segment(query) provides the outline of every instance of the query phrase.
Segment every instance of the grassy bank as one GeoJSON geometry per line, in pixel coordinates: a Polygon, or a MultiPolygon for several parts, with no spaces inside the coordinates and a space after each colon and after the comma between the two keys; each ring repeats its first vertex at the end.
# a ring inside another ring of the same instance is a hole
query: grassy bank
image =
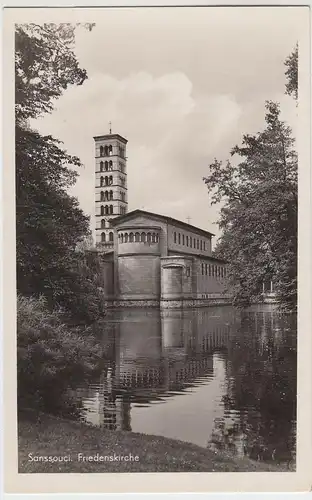
{"type": "Polygon", "coordinates": [[[261,471],[280,471],[276,467],[247,459],[236,459],[220,454],[216,454],[211,451],[195,445],[161,437],[121,431],[113,431],[92,427],[85,424],[56,418],[42,414],[39,418],[32,418],[32,415],[22,415],[19,420],[19,473],[78,472],[78,473],[111,472],[172,472],[187,471],[208,472],[261,471]],[[125,456],[131,454],[139,457],[139,461],[90,462],[83,459],[78,460],[79,453],[86,457],[98,454],[103,456],[116,454],[125,456]],[[70,462],[45,462],[35,461],[35,457],[42,456],[70,456],[70,462]]]}

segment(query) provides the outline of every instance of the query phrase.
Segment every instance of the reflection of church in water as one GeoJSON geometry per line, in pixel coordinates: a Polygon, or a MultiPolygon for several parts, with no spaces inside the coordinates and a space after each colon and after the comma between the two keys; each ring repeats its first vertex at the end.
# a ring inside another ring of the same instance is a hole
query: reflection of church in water
{"type": "Polygon", "coordinates": [[[83,396],[84,418],[91,423],[113,429],[131,430],[131,405],[147,405],[168,398],[177,392],[181,393],[189,388],[212,378],[214,373],[213,354],[227,347],[229,332],[229,322],[224,320],[224,310],[222,320],[216,308],[195,310],[154,311],[144,312],[129,310],[119,311],[118,321],[112,323],[113,353],[107,367],[103,372],[99,384],[90,388],[83,396]]]}

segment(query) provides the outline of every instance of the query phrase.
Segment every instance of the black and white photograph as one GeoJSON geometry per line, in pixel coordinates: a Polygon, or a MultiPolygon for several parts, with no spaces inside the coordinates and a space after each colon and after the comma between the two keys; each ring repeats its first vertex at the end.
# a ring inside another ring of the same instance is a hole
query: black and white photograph
{"type": "MultiPolygon", "coordinates": [[[[298,316],[304,296],[299,283],[309,284],[310,267],[299,273],[300,231],[303,218],[310,232],[309,195],[310,165],[300,158],[301,117],[305,95],[299,84],[309,76],[309,67],[300,64],[305,53],[310,12],[308,7],[283,6],[273,7],[133,7],[86,9],[16,9],[9,9],[14,47],[11,57],[14,68],[14,123],[10,137],[14,144],[12,172],[14,199],[14,253],[15,320],[10,335],[14,338],[16,408],[11,417],[17,421],[16,473],[34,484],[38,475],[52,485],[55,473],[63,480],[69,473],[101,475],[102,492],[109,491],[105,478],[113,472],[116,485],[127,472],[133,477],[141,473],[173,473],[177,492],[183,473],[221,473],[220,490],[228,473],[265,473],[263,487],[271,477],[295,477],[304,461],[299,452],[299,369],[298,352],[305,349],[301,335],[310,335],[309,314],[303,315],[299,334],[298,316]]],[[[312,374],[305,357],[307,379],[312,374]]]]}

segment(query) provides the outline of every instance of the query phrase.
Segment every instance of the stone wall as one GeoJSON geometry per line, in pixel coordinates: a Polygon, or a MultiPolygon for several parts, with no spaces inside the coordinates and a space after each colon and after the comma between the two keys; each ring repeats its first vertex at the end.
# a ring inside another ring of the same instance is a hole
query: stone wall
{"type": "Polygon", "coordinates": [[[160,260],[158,256],[150,255],[136,255],[118,256],[118,297],[121,299],[138,299],[159,299],[160,295],[160,260]]]}
{"type": "Polygon", "coordinates": [[[177,225],[177,226],[170,224],[168,226],[168,250],[174,253],[176,252],[181,253],[192,255],[196,255],[200,254],[204,256],[211,256],[211,236],[205,236],[200,232],[192,231],[183,229],[177,225]]]}
{"type": "Polygon", "coordinates": [[[187,297],[192,297],[192,285],[193,281],[192,276],[192,271],[193,259],[189,257],[179,256],[173,256],[169,257],[161,257],[161,297],[165,299],[179,299],[187,297]]]}

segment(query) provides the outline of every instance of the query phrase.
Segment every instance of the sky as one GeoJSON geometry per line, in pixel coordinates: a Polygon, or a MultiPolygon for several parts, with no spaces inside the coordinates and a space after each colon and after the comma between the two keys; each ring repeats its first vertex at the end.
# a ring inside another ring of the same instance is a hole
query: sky
{"type": "Polygon", "coordinates": [[[94,175],[95,169],[93,136],[107,134],[111,120],[113,133],[117,133],[127,138],[128,210],[142,209],[170,216],[185,221],[214,233],[217,238],[220,234],[217,224],[220,207],[212,206],[203,179],[209,172],[209,164],[215,159],[227,161],[231,147],[241,143],[242,135],[256,133],[264,128],[264,104],[267,99],[280,102],[283,118],[296,130],[296,107],[292,98],[284,94],[285,89],[284,60],[291,53],[299,36],[302,8],[223,8],[146,8],[104,9],[95,16],[96,25],[91,32],[78,27],[75,50],[80,66],[87,70],[88,79],[82,86],[69,88],[55,104],[55,112],[31,123],[41,132],[50,134],[63,141],[68,152],[80,157],[84,165],[76,185],[71,191],[79,200],[82,209],[91,216],[91,224],[94,229],[94,175]]]}

